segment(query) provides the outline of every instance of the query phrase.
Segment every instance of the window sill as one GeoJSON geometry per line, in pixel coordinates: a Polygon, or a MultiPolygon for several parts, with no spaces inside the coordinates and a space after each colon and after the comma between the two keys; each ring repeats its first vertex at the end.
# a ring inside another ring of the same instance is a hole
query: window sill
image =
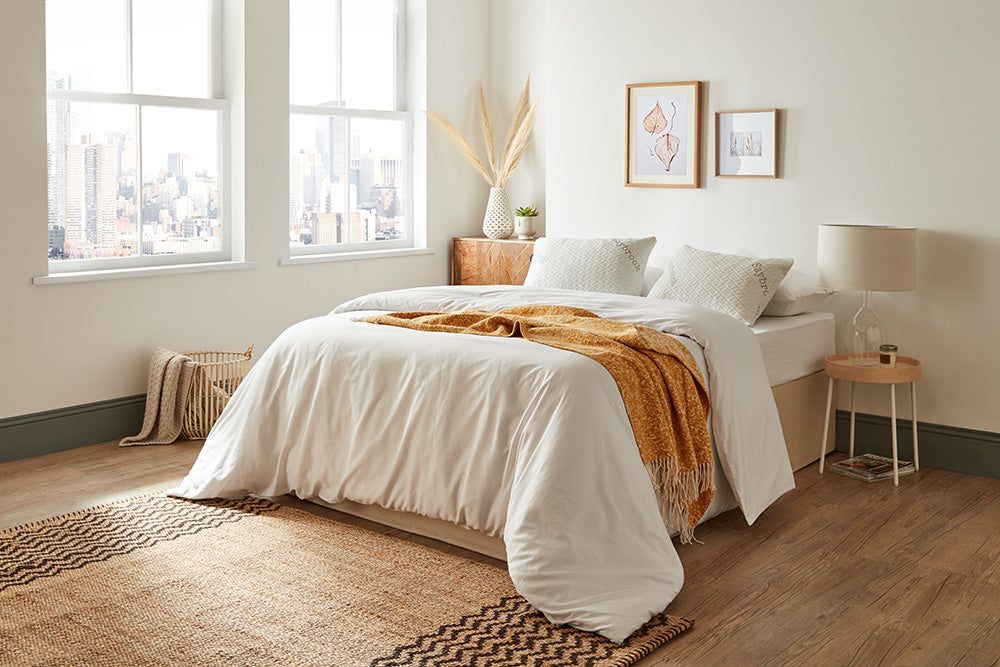
{"type": "Polygon", "coordinates": [[[33,284],[38,285],[85,282],[117,279],[220,271],[247,270],[256,268],[256,262],[250,261],[226,261],[222,262],[209,262],[178,265],[170,265],[87,271],[56,273],[33,277],[33,284]]]}
{"type": "Polygon", "coordinates": [[[281,259],[277,262],[282,266],[344,261],[385,258],[402,256],[425,255],[432,255],[435,251],[431,248],[404,248],[400,249],[379,250],[337,253],[311,254],[303,254],[281,259]]]}

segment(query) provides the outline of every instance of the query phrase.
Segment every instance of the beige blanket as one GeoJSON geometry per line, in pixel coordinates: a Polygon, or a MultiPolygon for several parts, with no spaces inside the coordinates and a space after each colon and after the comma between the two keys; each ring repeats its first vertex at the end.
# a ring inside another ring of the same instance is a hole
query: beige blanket
{"type": "Polygon", "coordinates": [[[369,322],[427,331],[461,333],[505,337],[521,337],[539,343],[583,354],[601,363],[612,375],[621,393],[642,459],[661,498],[661,514],[681,526],[681,542],[692,542],[694,527],[705,513],[714,494],[713,461],[707,425],[709,400],[705,382],[690,352],[670,336],[647,327],[601,318],[586,310],[561,306],[519,306],[495,312],[472,310],[453,313],[393,313],[365,318],[369,322]]]}
{"type": "Polygon", "coordinates": [[[140,434],[122,439],[119,446],[166,444],[173,443],[179,436],[182,428],[184,414],[189,396],[195,364],[189,357],[163,348],[156,348],[150,362],[144,419],[140,434]]]}

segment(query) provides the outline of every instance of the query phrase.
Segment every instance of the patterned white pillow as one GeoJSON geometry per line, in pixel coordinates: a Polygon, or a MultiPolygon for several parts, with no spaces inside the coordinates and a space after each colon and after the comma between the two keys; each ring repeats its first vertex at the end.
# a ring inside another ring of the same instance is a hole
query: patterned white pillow
{"type": "Polygon", "coordinates": [[[655,236],[639,239],[625,238],[587,239],[542,237],[535,242],[530,266],[523,285],[529,286],[636,295],[641,295],[646,262],[656,242],[655,236]]]}
{"type": "Polygon", "coordinates": [[[836,292],[836,290],[819,285],[814,278],[805,273],[791,269],[779,285],[773,297],[762,313],[763,316],[791,316],[799,314],[818,304],[836,292]]]}
{"type": "Polygon", "coordinates": [[[794,260],[777,258],[761,259],[703,251],[684,245],[678,251],[665,268],[664,273],[650,290],[649,297],[678,300],[706,307],[732,316],[749,325],[754,323],[774,295],[779,284],[792,266],[794,260]]]}

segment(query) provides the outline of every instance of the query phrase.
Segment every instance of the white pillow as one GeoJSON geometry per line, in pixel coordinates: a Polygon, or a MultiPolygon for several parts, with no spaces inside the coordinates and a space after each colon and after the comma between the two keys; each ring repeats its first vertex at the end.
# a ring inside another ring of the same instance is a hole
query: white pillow
{"type": "Polygon", "coordinates": [[[644,276],[641,296],[648,296],[649,293],[652,287],[664,272],[665,271],[661,268],[652,264],[647,264],[644,276]]]}
{"type": "Polygon", "coordinates": [[[774,295],[779,284],[791,267],[794,260],[778,258],[761,259],[703,251],[683,245],[666,266],[663,274],[650,291],[649,297],[678,300],[706,307],[732,316],[749,325],[753,324],[774,295]]]}
{"type": "Polygon", "coordinates": [[[762,313],[763,316],[790,316],[799,314],[818,304],[836,292],[836,290],[817,284],[814,278],[803,272],[791,269],[779,285],[773,297],[762,313]]]}
{"type": "Polygon", "coordinates": [[[541,237],[535,243],[530,266],[524,282],[525,286],[566,289],[636,295],[640,295],[643,285],[643,278],[648,258],[656,242],[655,237],[636,239],[629,238],[587,239],[541,237]]]}

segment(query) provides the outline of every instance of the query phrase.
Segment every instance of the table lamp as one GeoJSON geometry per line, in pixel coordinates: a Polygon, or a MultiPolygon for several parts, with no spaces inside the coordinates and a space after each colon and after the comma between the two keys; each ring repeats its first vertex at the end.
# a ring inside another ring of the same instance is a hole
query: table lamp
{"type": "Polygon", "coordinates": [[[848,327],[848,359],[852,364],[862,366],[875,366],[879,364],[879,346],[886,342],[885,330],[872,305],[871,291],[908,291],[916,289],[916,228],[908,227],[820,224],[818,239],[818,276],[820,284],[840,290],[858,290],[864,292],[863,303],[848,327]]]}

